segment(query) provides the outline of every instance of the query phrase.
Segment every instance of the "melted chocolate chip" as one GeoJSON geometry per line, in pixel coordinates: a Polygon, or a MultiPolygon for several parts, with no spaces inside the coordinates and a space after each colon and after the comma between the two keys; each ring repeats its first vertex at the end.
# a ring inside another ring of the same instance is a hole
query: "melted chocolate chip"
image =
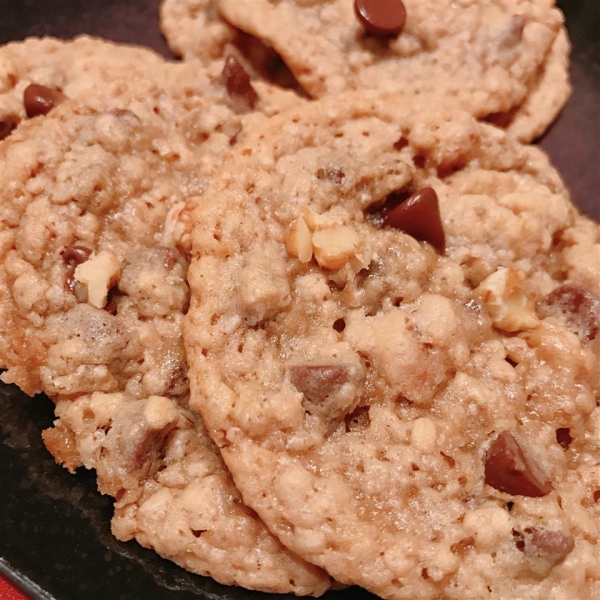
{"type": "Polygon", "coordinates": [[[426,187],[419,190],[398,206],[384,216],[384,225],[401,230],[419,240],[428,242],[441,252],[445,250],[445,235],[441,219],[437,194],[431,187],[426,187]]]}
{"type": "Polygon", "coordinates": [[[547,495],[553,488],[552,484],[534,461],[526,455],[514,436],[510,431],[503,431],[492,442],[487,453],[485,461],[485,483],[498,490],[510,494],[531,497],[539,497],[547,495]]]}
{"type": "Polygon", "coordinates": [[[404,27],[406,19],[406,10],[402,0],[355,0],[354,5],[355,14],[361,25],[368,34],[380,37],[393,37],[399,35],[404,27]]]}
{"type": "Polygon", "coordinates": [[[168,385],[166,391],[171,395],[178,395],[183,393],[188,390],[187,366],[184,364],[180,364],[171,371],[168,385]]]}
{"type": "Polygon", "coordinates": [[[570,429],[566,428],[558,428],[556,431],[556,438],[557,442],[564,450],[568,450],[569,447],[573,439],[570,434],[570,429]]]}
{"type": "Polygon", "coordinates": [[[61,253],[61,255],[64,261],[68,266],[68,267],[65,277],[65,287],[71,291],[75,291],[75,287],[77,283],[75,276],[75,270],[77,266],[88,260],[92,253],[92,250],[84,246],[75,244],[68,247],[61,253]]]}
{"type": "Polygon", "coordinates": [[[54,108],[64,101],[67,98],[58,90],[37,84],[30,84],[24,91],[24,105],[27,116],[30,118],[40,115],[46,115],[54,108]]]}
{"type": "Polygon", "coordinates": [[[250,77],[236,57],[230,54],[226,59],[224,68],[222,73],[222,77],[228,93],[231,98],[242,101],[247,108],[254,109],[259,98],[251,83],[250,77]]]}
{"type": "Polygon", "coordinates": [[[558,318],[565,321],[568,328],[579,337],[582,343],[588,343],[595,339],[598,333],[598,323],[600,319],[600,301],[589,291],[581,286],[574,284],[564,284],[546,296],[537,307],[537,313],[542,318],[550,316],[558,318]]]}
{"type": "Polygon", "coordinates": [[[522,40],[525,23],[525,18],[521,15],[513,15],[505,28],[501,33],[498,39],[500,49],[501,48],[508,49],[516,47],[522,40]]]}
{"type": "Polygon", "coordinates": [[[307,400],[313,403],[319,403],[326,399],[328,396],[348,381],[348,368],[344,365],[332,365],[296,365],[291,367],[290,374],[290,379],[293,385],[301,392],[302,392],[307,400]]]}
{"type": "Polygon", "coordinates": [[[409,142],[408,139],[403,136],[402,135],[394,144],[394,149],[399,151],[408,146],[409,142]]]}
{"type": "Polygon", "coordinates": [[[118,300],[121,295],[117,287],[113,287],[108,291],[106,304],[103,309],[110,314],[114,316],[118,313],[118,300]]]}
{"type": "Polygon", "coordinates": [[[574,548],[574,537],[570,534],[552,530],[534,527],[526,527],[522,532],[513,530],[513,537],[517,548],[530,557],[542,558],[554,563],[556,563],[564,559],[574,548]]]}

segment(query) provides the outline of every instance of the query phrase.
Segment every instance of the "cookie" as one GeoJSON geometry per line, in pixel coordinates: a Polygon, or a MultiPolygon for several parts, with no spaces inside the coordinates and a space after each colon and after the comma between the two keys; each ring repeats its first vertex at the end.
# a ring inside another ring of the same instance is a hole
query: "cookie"
{"type": "Polygon", "coordinates": [[[598,404],[599,227],[576,211],[560,178],[541,150],[521,145],[502,132],[467,115],[421,101],[417,107],[396,97],[362,93],[314,103],[275,118],[232,152],[194,210],[193,257],[188,275],[193,299],[184,327],[192,393],[190,406],[200,412],[244,498],[285,545],[345,584],[356,583],[385,598],[591,598],[598,595],[600,410],[598,404]]]}
{"type": "Polygon", "coordinates": [[[235,42],[236,30],[221,18],[214,0],[164,0],[160,6],[160,23],[161,29],[172,51],[177,55],[187,59],[193,58],[207,65],[222,58],[229,47],[235,42]]]}
{"type": "Polygon", "coordinates": [[[561,13],[549,1],[455,2],[450,0],[427,2],[409,0],[392,2],[337,0],[327,3],[286,0],[274,3],[264,0],[217,0],[220,11],[227,21],[272,46],[282,57],[302,86],[314,98],[351,89],[364,89],[413,94],[431,93],[457,102],[477,117],[509,110],[523,101],[530,81],[543,63],[563,20],[561,13]]]}
{"type": "Polygon", "coordinates": [[[569,64],[570,44],[566,30],[562,28],[555,40],[543,67],[531,85],[527,97],[523,103],[507,113],[498,115],[491,115],[485,120],[505,129],[520,141],[525,143],[540,137],[558,116],[570,97],[572,90],[569,79],[569,64]]]}
{"type": "MultiPolygon", "coordinates": [[[[180,330],[189,299],[185,257],[175,245],[174,216],[188,199],[200,194],[220,152],[240,140],[252,114],[232,109],[226,83],[186,78],[190,68],[159,62],[145,80],[134,78],[102,84],[97,95],[90,88],[77,99],[66,99],[43,115],[26,119],[0,144],[0,176],[3,209],[0,222],[0,313],[3,319],[2,339],[3,381],[17,383],[26,393],[45,392],[56,402],[57,422],[44,435],[45,443],[59,462],[72,471],[81,466],[97,469],[99,490],[116,498],[113,532],[121,541],[133,538],[188,569],[224,583],[271,591],[319,595],[331,585],[328,575],[287,551],[243,502],[198,416],[189,410],[187,368],[180,330]]],[[[275,108],[256,93],[256,107],[275,108]]],[[[70,79],[63,90],[72,93],[70,79]]],[[[86,74],[93,86],[93,72],[86,74]]]]}
{"type": "Polygon", "coordinates": [[[136,103],[136,109],[141,112],[149,107],[174,123],[192,143],[202,145],[204,154],[208,157],[207,141],[212,144],[219,140],[224,143],[212,153],[221,155],[228,146],[236,128],[241,129],[234,121],[227,132],[223,128],[224,122],[233,121],[232,115],[243,115],[246,122],[257,121],[302,101],[294,92],[273,86],[263,81],[251,81],[244,69],[234,57],[227,55],[215,62],[212,69],[206,69],[200,64],[184,64],[167,61],[147,48],[117,44],[82,35],[71,42],[49,38],[32,38],[0,47],[0,135],[6,137],[24,119],[46,113],[65,98],[81,98],[92,92],[94,96],[114,97],[129,96],[127,101],[136,103]],[[39,93],[53,96],[40,106],[39,93]],[[31,94],[31,84],[48,89],[31,94]]]}
{"type": "Polygon", "coordinates": [[[279,55],[270,47],[257,38],[237,29],[222,19],[218,11],[215,0],[163,0],[160,6],[160,26],[170,48],[175,54],[187,61],[199,62],[213,73],[220,68],[220,63],[225,56],[232,54],[243,64],[245,69],[255,78],[271,82],[285,88],[291,88],[298,92],[300,90],[297,82],[279,55]]]}
{"type": "MultiPolygon", "coordinates": [[[[0,47],[0,130],[4,129],[6,139],[23,120],[40,118],[68,98],[84,98],[91,105],[95,99],[115,99],[116,105],[129,108],[138,116],[155,114],[178,130],[193,149],[198,148],[197,190],[201,190],[211,172],[234,143],[243,138],[244,132],[269,116],[303,101],[295,93],[258,81],[251,82],[241,65],[231,57],[221,62],[219,76],[211,76],[201,65],[179,64],[166,61],[151,51],[141,47],[121,45],[83,36],[72,41],[34,38],[0,47]],[[31,97],[26,93],[33,89],[37,92],[31,97]]],[[[12,344],[2,331],[0,337],[0,368],[21,363],[19,358],[10,359],[12,344]]],[[[13,305],[0,269],[0,300],[0,316],[9,317],[4,313],[13,305]]],[[[14,379],[23,389],[31,393],[39,389],[39,382],[28,380],[37,375],[22,369],[24,378],[14,379]]],[[[1,257],[8,248],[3,248],[1,257]]]]}

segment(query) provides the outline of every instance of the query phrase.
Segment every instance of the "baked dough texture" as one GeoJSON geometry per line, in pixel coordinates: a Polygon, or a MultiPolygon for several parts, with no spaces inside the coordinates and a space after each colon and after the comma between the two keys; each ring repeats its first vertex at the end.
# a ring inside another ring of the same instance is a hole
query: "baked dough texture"
{"type": "Polygon", "coordinates": [[[598,362],[600,250],[598,225],[578,214],[560,178],[540,149],[522,146],[496,128],[441,106],[363,92],[313,103],[275,118],[233,150],[194,210],[193,252],[189,275],[193,299],[184,328],[192,391],[191,407],[200,412],[244,498],[285,545],[343,583],[358,584],[386,599],[482,598],[593,599],[600,593],[599,554],[600,440],[598,362]],[[437,195],[446,244],[430,235],[437,212],[429,203],[423,229],[411,235],[390,225],[395,210],[419,196],[431,198],[430,186],[437,195]]]}
{"type": "Polygon", "coordinates": [[[555,119],[570,96],[568,69],[569,44],[565,27],[558,28],[563,18],[551,2],[406,2],[407,22],[405,29],[397,38],[378,39],[365,34],[354,14],[351,0],[326,2],[247,0],[164,0],[161,6],[161,28],[172,49],[187,60],[210,64],[234,46],[241,47],[241,54],[259,56],[262,63],[276,64],[275,51],[279,53],[309,95],[319,97],[352,88],[390,90],[397,94],[431,94],[443,96],[446,103],[454,102],[478,116],[505,128],[520,141],[529,142],[540,136],[555,119]]]}
{"type": "MultiPolygon", "coordinates": [[[[81,466],[97,470],[99,490],[115,498],[114,533],[120,540],[134,539],[190,570],[223,583],[274,592],[320,595],[331,585],[329,576],[286,550],[243,501],[198,415],[188,408],[187,366],[180,332],[189,301],[185,245],[178,234],[175,217],[185,210],[185,202],[201,193],[216,162],[243,134],[256,118],[229,98],[223,84],[188,66],[168,64],[142,49],[122,50],[139,56],[140,74],[147,55],[152,67],[146,75],[111,81],[109,54],[119,55],[119,47],[103,42],[87,40],[77,42],[29,41],[19,48],[57,48],[65,60],[71,48],[92,45],[100,54],[81,72],[62,60],[4,72],[19,74],[18,88],[48,72],[44,85],[60,85],[68,97],[46,115],[24,120],[0,145],[0,183],[2,210],[0,217],[0,313],[3,324],[0,347],[4,381],[15,383],[29,394],[45,392],[57,403],[55,427],[44,432],[44,442],[59,462],[72,471],[81,466]],[[103,80],[96,67],[108,74],[103,80]]],[[[272,96],[258,96],[256,108],[276,111],[272,96]]],[[[10,89],[0,99],[5,102],[11,95],[10,89]]]]}

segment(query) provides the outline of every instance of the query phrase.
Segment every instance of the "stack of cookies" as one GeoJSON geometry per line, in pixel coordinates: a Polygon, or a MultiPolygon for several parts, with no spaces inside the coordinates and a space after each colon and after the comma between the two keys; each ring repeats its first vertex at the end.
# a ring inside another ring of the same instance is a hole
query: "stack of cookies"
{"type": "Polygon", "coordinates": [[[115,498],[112,532],[120,540],[134,539],[192,572],[247,589],[315,596],[354,584],[387,599],[589,599],[600,596],[600,335],[600,228],[574,208],[561,178],[542,151],[528,144],[547,129],[569,97],[568,42],[561,14],[550,0],[454,1],[377,0],[164,0],[160,17],[164,35],[183,62],[166,61],[149,50],[84,37],[74,40],[32,39],[0,47],[0,299],[2,380],[32,395],[43,391],[55,402],[56,422],[42,434],[47,448],[66,469],[96,469],[99,490],[115,498]]]}

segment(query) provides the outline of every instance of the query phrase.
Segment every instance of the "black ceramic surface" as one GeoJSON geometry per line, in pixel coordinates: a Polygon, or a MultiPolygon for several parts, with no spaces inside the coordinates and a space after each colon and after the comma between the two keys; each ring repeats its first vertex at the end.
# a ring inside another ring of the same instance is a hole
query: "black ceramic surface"
{"type": "MultiPolygon", "coordinates": [[[[292,597],[255,593],[219,585],[211,580],[190,574],[133,542],[120,543],[111,536],[109,525],[113,499],[97,494],[94,473],[80,469],[74,477],[55,464],[41,442],[40,431],[52,424],[52,402],[41,396],[30,399],[13,387],[0,384],[0,572],[11,579],[32,597],[47,600],[199,600],[284,600],[292,597]]],[[[558,3],[564,11],[573,46],[571,73],[575,93],[560,118],[540,144],[550,155],[571,189],[575,204],[596,220],[600,218],[600,6],[596,0],[564,0],[558,3]]],[[[0,0],[0,44],[33,35],[52,35],[65,39],[84,32],[121,42],[133,42],[150,46],[166,56],[171,56],[158,28],[158,0],[0,0]]],[[[323,597],[328,600],[366,600],[374,597],[355,588],[339,592],[330,592],[323,597]]]]}

